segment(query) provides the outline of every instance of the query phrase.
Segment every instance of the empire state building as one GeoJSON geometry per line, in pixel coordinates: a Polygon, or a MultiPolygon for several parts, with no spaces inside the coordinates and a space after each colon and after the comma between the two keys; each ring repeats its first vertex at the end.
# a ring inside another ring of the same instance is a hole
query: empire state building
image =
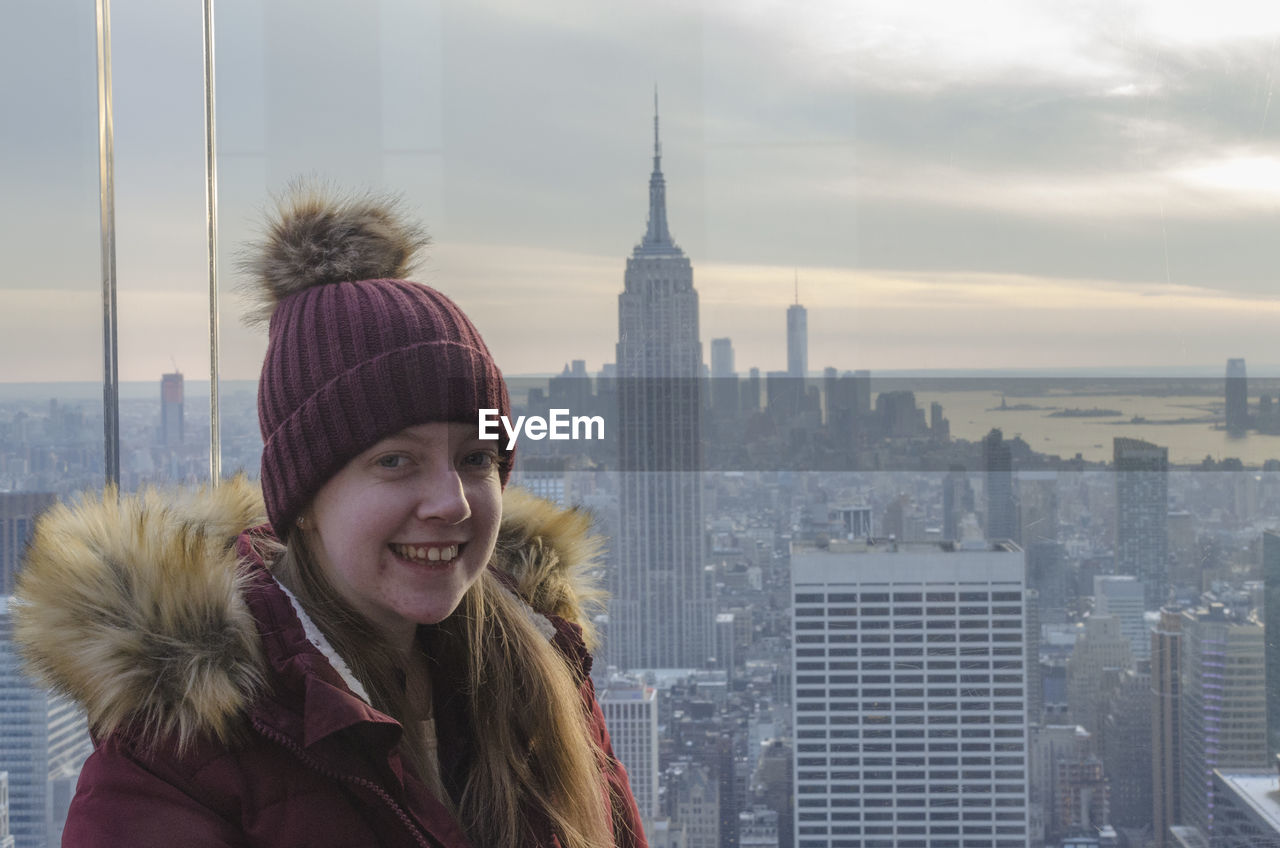
{"type": "Polygon", "coordinates": [[[610,612],[609,649],[611,660],[622,668],[704,667],[714,651],[714,615],[711,580],[703,565],[702,454],[700,442],[700,380],[702,365],[698,303],[690,261],[674,242],[668,228],[655,95],[653,170],[649,182],[649,216],[645,235],[627,260],[624,291],[619,295],[619,339],[616,350],[619,406],[618,432],[622,475],[617,555],[610,612]]]}

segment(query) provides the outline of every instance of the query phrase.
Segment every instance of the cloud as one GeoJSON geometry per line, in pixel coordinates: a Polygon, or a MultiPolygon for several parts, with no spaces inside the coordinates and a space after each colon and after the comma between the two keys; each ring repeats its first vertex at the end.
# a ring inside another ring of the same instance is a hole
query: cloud
{"type": "MultiPolygon", "coordinates": [[[[219,114],[224,288],[230,288],[230,251],[253,231],[266,193],[300,170],[403,189],[437,240],[427,275],[473,311],[503,364],[557,371],[567,358],[612,359],[624,259],[644,229],[650,164],[652,87],[660,88],[670,221],[703,293],[703,336],[730,335],[763,367],[780,367],[780,323],[794,267],[831,288],[812,290],[814,348],[842,368],[847,360],[910,364],[1044,359],[1204,355],[1268,310],[1280,256],[1275,234],[1280,165],[1270,84],[1280,70],[1277,12],[1254,3],[981,2],[975,5],[707,0],[702,3],[383,3],[376,18],[347,4],[294,2],[263,9],[242,1],[219,6],[219,114]],[[860,329],[849,350],[824,318],[860,329]],[[1072,319],[1058,322],[1035,304],[1050,302],[1072,319]],[[1189,342],[1170,352],[1171,325],[1189,342]]],[[[80,312],[95,298],[98,274],[96,125],[91,24],[53,4],[24,3],[0,39],[6,78],[38,81],[3,88],[0,171],[10,191],[0,203],[6,270],[0,289],[58,288],[70,292],[62,315],[22,292],[11,295],[4,361],[68,374],[97,369],[97,319],[80,312]]],[[[155,0],[115,9],[120,286],[137,314],[122,364],[148,379],[172,348],[197,361],[203,344],[204,201],[198,12],[155,0]]],[[[254,377],[263,339],[238,329],[230,298],[223,305],[225,369],[254,377]]]]}
{"type": "Polygon", "coordinates": [[[1255,155],[1248,151],[1241,151],[1218,159],[1191,164],[1176,175],[1189,185],[1201,187],[1235,199],[1249,208],[1275,211],[1280,201],[1280,155],[1255,155]]]}
{"type": "MultiPolygon", "coordinates": [[[[910,363],[933,368],[1054,368],[1116,365],[1189,367],[1218,360],[1224,337],[1256,361],[1271,361],[1271,327],[1280,316],[1280,298],[1226,295],[1214,289],[1182,285],[1117,283],[1106,280],[1055,278],[1012,274],[916,272],[803,267],[798,270],[801,302],[809,309],[810,367],[895,369],[910,363]]],[[[701,298],[704,341],[717,336],[733,337],[739,370],[756,365],[764,371],[782,368],[785,361],[785,309],[791,298],[792,269],[715,265],[694,268],[701,298]]]]}
{"type": "Polygon", "coordinates": [[[766,44],[783,45],[777,53],[791,56],[794,75],[807,80],[845,78],[887,89],[939,91],[972,84],[998,83],[1014,78],[1041,83],[1056,81],[1095,86],[1113,82],[1113,88],[1136,87],[1135,73],[1145,77],[1144,51],[1151,47],[1191,53],[1259,39],[1272,40],[1280,31],[1280,13],[1250,0],[1228,0],[1208,5],[1194,0],[1095,0],[1065,4],[1042,0],[982,0],[965,4],[903,3],[892,0],[815,0],[800,5],[775,0],[720,0],[710,4],[718,21],[728,20],[766,44]]]}
{"type": "Polygon", "coordinates": [[[1280,156],[1224,153],[1217,159],[1192,160],[1163,170],[1116,173],[1014,173],[998,169],[980,171],[938,163],[902,162],[893,170],[864,166],[850,177],[831,181],[824,189],[856,201],[876,200],[914,203],[961,210],[981,209],[1044,219],[1058,223],[1075,218],[1123,219],[1152,226],[1172,218],[1198,221],[1224,218],[1237,219],[1280,211],[1280,156]]]}

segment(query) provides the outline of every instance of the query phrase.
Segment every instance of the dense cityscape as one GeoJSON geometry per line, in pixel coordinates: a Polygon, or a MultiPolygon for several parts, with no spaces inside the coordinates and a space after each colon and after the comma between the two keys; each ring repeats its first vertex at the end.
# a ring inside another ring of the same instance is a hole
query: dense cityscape
{"type": "MultiPolygon", "coordinates": [[[[593,374],[577,359],[551,380],[512,380],[517,414],[550,418],[557,409],[604,420],[604,439],[522,438],[512,484],[591,511],[609,547],[599,573],[612,598],[600,622],[607,641],[593,673],[617,752],[629,771],[651,845],[687,848],[872,848],[1262,846],[1280,844],[1280,802],[1275,791],[1280,718],[1280,648],[1263,640],[1267,606],[1280,617],[1280,464],[1210,456],[1199,462],[1171,462],[1168,447],[1145,439],[1110,436],[1108,460],[1045,453],[1000,428],[1002,409],[1054,401],[1059,418],[1116,417],[1115,409],[1070,407],[1070,394],[1128,397],[1172,389],[1136,381],[993,381],[970,389],[1000,399],[984,438],[956,438],[941,402],[919,405],[937,387],[928,380],[881,380],[865,370],[811,369],[801,297],[785,311],[788,371],[737,373],[731,338],[713,339],[705,368],[692,264],[669,234],[656,119],[647,229],[626,265],[616,360],[593,374]]],[[[0,401],[0,564],[9,594],[34,517],[50,503],[102,485],[102,403],[58,394],[52,386],[0,401]]],[[[83,724],[66,703],[26,685],[9,644],[6,606],[0,683],[9,704],[0,738],[8,830],[0,845],[56,846],[79,764],[89,751],[83,724]]],[[[121,403],[122,489],[208,482],[208,420],[176,371],[121,403]]],[[[1244,444],[1277,431],[1274,397],[1251,390],[1243,360],[1231,359],[1223,381],[1184,381],[1178,392],[1200,396],[1211,411],[1205,432],[1224,430],[1244,444]]],[[[252,386],[234,385],[222,393],[222,468],[255,475],[260,445],[252,386]]]]}

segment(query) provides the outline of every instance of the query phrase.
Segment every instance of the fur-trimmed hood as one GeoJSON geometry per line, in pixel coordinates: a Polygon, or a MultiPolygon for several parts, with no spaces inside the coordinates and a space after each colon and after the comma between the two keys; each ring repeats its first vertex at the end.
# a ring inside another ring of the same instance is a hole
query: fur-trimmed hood
{"type": "MultiPolygon", "coordinates": [[[[153,491],[118,497],[113,493],[51,508],[37,523],[10,611],[14,619],[14,636],[25,657],[28,672],[41,683],[83,705],[94,733],[105,735],[127,723],[151,737],[172,734],[185,741],[200,733],[229,739],[240,714],[250,706],[267,671],[256,624],[243,595],[245,575],[234,542],[243,530],[264,523],[265,514],[259,489],[240,476],[212,489],[182,493],[153,491]]],[[[602,546],[590,533],[590,517],[578,510],[563,510],[513,487],[504,493],[504,514],[493,565],[511,575],[518,593],[538,612],[557,615],[582,627],[588,646],[595,640],[591,620],[604,598],[590,576],[602,546]]]]}

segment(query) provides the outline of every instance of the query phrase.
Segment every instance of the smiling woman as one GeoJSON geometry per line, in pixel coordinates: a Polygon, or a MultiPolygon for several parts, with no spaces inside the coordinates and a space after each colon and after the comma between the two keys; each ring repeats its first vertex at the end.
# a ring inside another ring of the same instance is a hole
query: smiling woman
{"type": "Polygon", "coordinates": [[[450,615],[487,565],[495,547],[501,510],[498,451],[478,439],[472,424],[434,422],[413,426],[379,442],[349,462],[318,491],[307,514],[298,519],[307,546],[344,599],[384,632],[389,643],[410,647],[418,624],[436,624],[450,615]]]}
{"type": "Polygon", "coordinates": [[[99,744],[84,768],[61,844],[75,848],[172,845],[176,835],[191,846],[464,845],[598,848],[646,844],[625,771],[614,756],[590,679],[584,610],[572,552],[583,545],[584,526],[543,503],[506,525],[502,554],[495,557],[514,448],[478,438],[478,409],[511,410],[504,379],[468,316],[439,291],[402,278],[424,238],[386,199],[337,196],[295,185],[247,264],[259,281],[270,336],[258,393],[263,436],[262,506],[243,480],[169,504],[155,493],[117,502],[115,494],[52,512],[39,523],[20,585],[16,634],[37,677],[82,702],[99,744]]]}
{"type": "MultiPolygon", "coordinates": [[[[222,481],[216,495],[94,501],[47,519],[24,581],[27,639],[46,679],[88,703],[99,746],[74,809],[66,844],[448,844],[590,843],[608,812],[623,844],[635,818],[584,672],[591,619],[570,566],[586,566],[579,519],[545,507],[517,508],[505,480],[517,431],[523,455],[511,481],[589,506],[612,529],[611,661],[637,680],[600,696],[647,822],[668,839],[748,844],[743,814],[784,844],[973,842],[1004,847],[1102,825],[1060,817],[1051,774],[1030,767],[992,812],[964,793],[986,778],[953,771],[957,757],[1021,759],[1054,744],[1069,623],[1100,612],[1090,574],[1127,568],[1115,552],[1123,513],[1147,520],[1185,604],[1209,586],[1259,578],[1259,529],[1280,515],[1280,483],[1272,472],[1193,474],[1141,509],[1120,510],[1113,475],[1077,470],[1115,461],[1114,437],[1150,440],[1178,461],[1239,457],[1251,469],[1279,455],[1275,344],[1280,258],[1279,3],[1233,0],[671,2],[303,0],[217,4],[217,133],[204,112],[199,3],[135,0],[113,4],[119,351],[103,345],[93,3],[8,2],[0,14],[0,380],[0,538],[23,540],[2,504],[13,493],[100,491],[107,452],[119,455],[121,493],[161,480],[216,481],[218,463],[256,478],[266,429],[265,504],[247,483],[222,481]],[[896,715],[875,698],[854,724],[857,674],[905,675],[893,697],[916,704],[920,674],[950,676],[948,636],[898,627],[856,635],[845,624],[792,596],[789,548],[810,538],[829,554],[851,535],[971,539],[1016,527],[1026,550],[1026,647],[1026,702],[999,740],[976,725],[934,723],[946,691],[896,715]],[[209,297],[208,224],[218,225],[221,268],[254,233],[265,190],[298,172],[397,190],[439,242],[416,277],[450,296],[407,283],[397,260],[273,297],[271,333],[242,328],[230,285],[209,297]],[[1213,375],[1227,357],[1249,360],[1248,437],[1103,398],[1065,405],[1124,409],[1124,423],[1058,418],[946,382],[966,373],[1213,375]],[[711,359],[700,421],[715,474],[694,459],[661,491],[615,458],[638,430],[617,413],[627,351],[666,354],[662,326],[688,326],[689,374],[711,359]],[[687,256],[698,309],[620,323],[627,254],[644,227],[654,84],[661,90],[666,218],[687,256]],[[701,633],[691,663],[726,676],[688,686],[626,657],[633,647],[677,645],[688,621],[701,633]],[[554,414],[560,393],[609,413],[607,444],[559,442],[554,414]],[[808,310],[803,392],[769,377],[789,359],[784,313],[796,300],[808,310]],[[399,358],[413,338],[466,338],[469,360],[399,358]],[[537,382],[505,401],[475,395],[498,385],[492,361],[537,382]],[[1002,426],[1014,468],[987,473],[980,440],[1002,426]],[[206,219],[205,128],[218,140],[216,221],[206,219]],[[478,453],[451,432],[490,408],[493,439],[478,453]],[[927,774],[928,809],[902,802],[936,743],[943,770],[927,774]],[[119,363],[120,427],[104,412],[103,357],[119,363]],[[864,745],[880,749],[865,791],[852,789],[864,745]],[[863,463],[940,472],[837,473],[863,463]],[[222,311],[220,356],[208,344],[209,312],[222,311]],[[655,597],[671,598],[671,614],[642,616],[655,597]]],[[[46,720],[0,709],[0,773],[7,770],[17,844],[55,841],[61,787],[18,768],[47,758],[67,781],[92,746],[55,722],[26,749],[3,748],[46,720]]],[[[1155,815],[1126,793],[1152,784],[1138,760],[1105,762],[1112,803],[1091,808],[1167,842],[1178,753],[1162,749],[1155,815]]],[[[1145,734],[1087,727],[1102,748],[1145,734]]]]}

